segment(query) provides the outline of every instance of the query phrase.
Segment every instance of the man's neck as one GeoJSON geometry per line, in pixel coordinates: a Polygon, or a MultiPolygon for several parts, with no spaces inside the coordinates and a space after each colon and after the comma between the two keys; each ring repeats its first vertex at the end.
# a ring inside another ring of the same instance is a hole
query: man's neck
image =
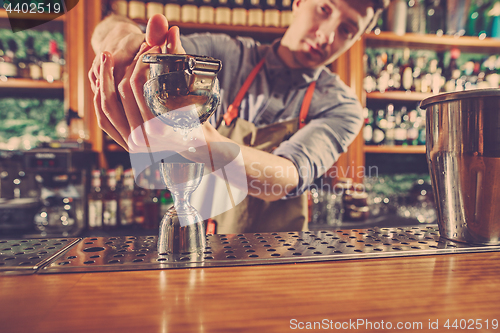
{"type": "Polygon", "coordinates": [[[280,41],[277,50],[277,55],[278,57],[285,66],[292,69],[296,69],[301,68],[296,62],[293,56],[293,54],[287,46],[283,45],[282,41],[280,41]]]}

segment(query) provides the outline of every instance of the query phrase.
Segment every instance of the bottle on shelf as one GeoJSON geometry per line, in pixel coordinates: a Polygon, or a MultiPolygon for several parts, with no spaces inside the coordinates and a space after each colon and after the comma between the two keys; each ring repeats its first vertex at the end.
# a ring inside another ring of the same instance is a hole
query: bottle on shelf
{"type": "Polygon", "coordinates": [[[425,7],[424,0],[408,0],[407,19],[407,32],[413,33],[426,34],[425,17],[425,7]]]}
{"type": "Polygon", "coordinates": [[[405,0],[395,0],[390,3],[387,13],[388,19],[388,26],[389,30],[396,34],[401,36],[406,33],[406,28],[407,22],[406,24],[407,14],[407,4],[405,0]]]}
{"type": "Polygon", "coordinates": [[[118,218],[118,201],[119,199],[117,191],[117,186],[116,171],[113,169],[111,169],[106,172],[107,183],[105,188],[103,192],[103,227],[107,229],[112,229],[117,227],[119,223],[118,218]]]}
{"type": "Polygon", "coordinates": [[[383,145],[385,142],[385,131],[387,126],[387,122],[385,118],[384,110],[380,109],[377,113],[377,117],[373,125],[373,136],[372,143],[375,145],[383,145]]]}
{"type": "Polygon", "coordinates": [[[403,66],[401,66],[401,75],[402,81],[401,88],[405,91],[411,91],[413,88],[413,61],[411,57],[410,56],[410,50],[409,48],[405,48],[403,52],[403,66]]]}
{"type": "Polygon", "coordinates": [[[407,119],[404,117],[408,117],[406,107],[403,106],[396,115],[395,118],[394,141],[395,145],[401,146],[402,145],[407,145],[407,136],[408,126],[407,119]]]}
{"type": "Polygon", "coordinates": [[[230,25],[231,23],[231,10],[229,2],[229,0],[218,0],[217,4],[215,8],[215,24],[218,25],[230,25]]]}
{"type": "Polygon", "coordinates": [[[146,20],[146,3],[142,1],[134,0],[130,0],[128,3],[128,16],[130,19],[137,20],[146,20]]]}
{"type": "Polygon", "coordinates": [[[174,204],[174,202],[170,192],[166,189],[165,189],[161,191],[160,198],[160,217],[161,219],[174,204]]]}
{"type": "Polygon", "coordinates": [[[163,14],[164,12],[164,1],[160,0],[148,0],[146,4],[146,18],[148,19],[152,17],[153,15],[158,14],[163,14]]]}
{"type": "Polygon", "coordinates": [[[13,78],[18,76],[18,69],[15,63],[15,53],[17,50],[17,42],[11,38],[6,44],[0,44],[0,48],[2,48],[2,51],[0,51],[0,54],[4,54],[0,58],[0,76],[7,78],[11,77],[13,78]]]}
{"type": "MultiPolygon", "coordinates": [[[[407,131],[407,145],[414,146],[419,144],[419,127],[420,125],[418,121],[418,115],[417,110],[413,109],[415,110],[410,111],[407,119],[405,119],[407,131]]],[[[425,129],[425,124],[423,124],[423,125],[425,129]]]]}
{"type": "Polygon", "coordinates": [[[49,45],[49,52],[47,56],[47,60],[42,63],[42,73],[43,77],[46,81],[51,82],[61,80],[62,68],[63,61],[61,57],[61,54],[59,50],[57,42],[54,40],[50,40],[49,45]]]}
{"type": "Polygon", "coordinates": [[[122,16],[127,17],[128,15],[128,1],[126,0],[116,0],[111,3],[111,8],[114,13],[122,16]]]}
{"type": "Polygon", "coordinates": [[[38,57],[34,48],[34,37],[32,36],[28,36],[26,40],[27,65],[29,70],[29,75],[32,80],[40,80],[42,77],[42,69],[41,69],[39,57],[38,57]]]}
{"type": "Polygon", "coordinates": [[[364,108],[364,114],[365,124],[363,130],[363,136],[365,144],[365,145],[369,145],[372,144],[373,136],[373,121],[374,123],[373,111],[367,108],[364,108]]]}
{"type": "Polygon", "coordinates": [[[232,17],[231,21],[232,25],[248,26],[247,14],[247,10],[245,4],[245,0],[231,0],[232,12],[232,17]]]}
{"type": "Polygon", "coordinates": [[[293,0],[282,0],[281,3],[280,10],[281,14],[280,27],[285,27],[283,28],[289,27],[293,19],[292,4],[293,0]]]}
{"type": "Polygon", "coordinates": [[[91,187],[90,192],[88,195],[88,229],[101,229],[103,226],[103,199],[101,183],[101,170],[93,170],[92,172],[91,187]]]}
{"type": "Polygon", "coordinates": [[[276,0],[266,0],[265,4],[264,19],[264,26],[269,27],[279,27],[280,25],[280,13],[279,8],[276,2],[276,0]]]}
{"type": "Polygon", "coordinates": [[[158,191],[153,187],[155,186],[151,184],[146,196],[145,195],[144,209],[145,213],[144,226],[145,229],[158,229],[161,218],[160,215],[160,200],[158,191]]]}
{"type": "Polygon", "coordinates": [[[181,9],[181,22],[188,23],[198,23],[198,10],[197,1],[195,0],[185,0],[182,2],[181,9]]]}
{"type": "Polygon", "coordinates": [[[198,8],[199,13],[199,17],[198,22],[204,24],[214,24],[215,14],[214,4],[212,0],[201,0],[201,3],[199,9],[198,8]]]}
{"type": "Polygon", "coordinates": [[[180,0],[166,0],[165,9],[165,17],[167,18],[168,22],[180,22],[181,20],[181,5],[179,1],[180,0]]]}
{"type": "Polygon", "coordinates": [[[248,25],[251,26],[263,26],[264,22],[264,12],[262,8],[261,1],[259,0],[248,0],[247,4],[248,8],[248,25]]]}
{"type": "Polygon", "coordinates": [[[132,226],[134,223],[134,200],[133,202],[134,194],[134,178],[132,169],[126,169],[123,174],[123,185],[120,192],[119,197],[120,217],[120,222],[121,226],[132,226]]]}
{"type": "Polygon", "coordinates": [[[469,5],[470,1],[468,0],[446,0],[446,33],[449,35],[461,36],[465,35],[466,29],[465,31],[466,25],[467,9],[469,5]]]}
{"type": "Polygon", "coordinates": [[[395,114],[394,105],[392,104],[388,104],[386,110],[386,117],[385,136],[385,140],[384,144],[388,146],[392,146],[395,145],[395,138],[396,118],[395,114]]]}
{"type": "Polygon", "coordinates": [[[146,188],[148,188],[148,184],[147,179],[144,178],[144,175],[140,175],[134,184],[133,202],[134,212],[134,222],[136,226],[143,227],[145,220],[145,213],[144,202],[146,194],[146,188]],[[136,182],[139,181],[139,184],[136,182]]]}
{"type": "Polygon", "coordinates": [[[428,34],[435,34],[439,36],[444,35],[445,26],[445,22],[446,18],[444,6],[444,1],[438,0],[427,0],[426,11],[426,26],[428,34]]]}

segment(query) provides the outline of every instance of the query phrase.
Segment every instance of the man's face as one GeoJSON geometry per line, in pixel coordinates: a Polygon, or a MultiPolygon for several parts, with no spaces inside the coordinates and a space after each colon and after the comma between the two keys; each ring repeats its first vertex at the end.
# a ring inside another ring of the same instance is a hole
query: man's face
{"type": "Polygon", "coordinates": [[[293,7],[294,20],[280,43],[291,51],[293,67],[298,68],[315,68],[330,63],[355,43],[364,32],[374,15],[374,11],[370,1],[366,0],[295,0],[293,7]]]}

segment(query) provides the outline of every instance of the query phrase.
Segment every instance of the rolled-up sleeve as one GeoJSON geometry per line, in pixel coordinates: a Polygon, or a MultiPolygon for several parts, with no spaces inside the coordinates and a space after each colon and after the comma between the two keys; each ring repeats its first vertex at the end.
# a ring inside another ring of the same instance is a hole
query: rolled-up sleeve
{"type": "Polygon", "coordinates": [[[363,122],[361,105],[354,95],[338,89],[334,86],[326,86],[314,94],[310,109],[315,108],[314,116],[303,128],[299,130],[288,140],[283,142],[273,153],[288,159],[294,163],[299,173],[299,183],[297,188],[285,197],[295,197],[306,191],[316,178],[322,176],[347,149],[359,133],[363,122]]]}

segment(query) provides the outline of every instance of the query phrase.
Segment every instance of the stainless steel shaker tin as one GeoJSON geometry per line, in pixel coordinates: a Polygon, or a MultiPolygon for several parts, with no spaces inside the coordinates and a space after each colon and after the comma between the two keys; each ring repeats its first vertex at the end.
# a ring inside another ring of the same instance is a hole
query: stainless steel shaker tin
{"type": "Polygon", "coordinates": [[[438,213],[438,222],[440,233],[443,237],[457,241],[481,244],[500,244],[500,89],[479,89],[474,90],[436,95],[422,101],[421,107],[426,108],[427,144],[427,157],[438,213]]]}

